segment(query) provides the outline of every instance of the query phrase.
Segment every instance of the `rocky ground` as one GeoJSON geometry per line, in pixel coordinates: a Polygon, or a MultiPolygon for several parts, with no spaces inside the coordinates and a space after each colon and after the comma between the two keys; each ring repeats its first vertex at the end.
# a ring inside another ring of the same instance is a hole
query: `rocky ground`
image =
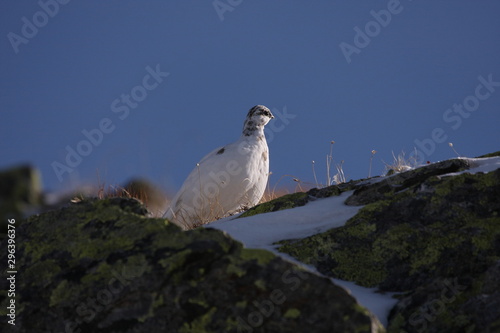
{"type": "MultiPolygon", "coordinates": [[[[301,332],[312,326],[318,331],[367,332],[380,330],[380,323],[351,296],[344,289],[333,284],[327,279],[302,270],[267,251],[246,249],[220,231],[202,228],[185,232],[164,220],[145,217],[146,211],[135,199],[112,198],[103,200],[86,200],[62,209],[29,218],[17,231],[17,244],[16,265],[19,271],[16,283],[17,297],[16,329],[23,332],[301,332]]],[[[4,291],[1,296],[2,309],[6,309],[8,298],[4,291]]],[[[7,290],[9,282],[4,278],[0,282],[1,290],[7,290]]],[[[3,254],[1,260],[8,261],[3,254]]]]}
{"type": "Polygon", "coordinates": [[[363,286],[376,286],[384,291],[402,292],[400,300],[390,314],[388,332],[500,332],[500,169],[487,173],[444,175],[469,169],[472,165],[466,160],[457,159],[434,164],[387,178],[372,184],[353,184],[354,192],[346,201],[346,205],[366,205],[343,226],[303,239],[280,242],[279,251],[290,254],[305,263],[314,265],[324,275],[355,282],[363,286]]]}
{"type": "MultiPolygon", "coordinates": [[[[455,159],[436,163],[388,177],[378,177],[285,196],[253,208],[242,214],[232,223],[245,223],[245,217],[259,215],[264,221],[272,215],[265,213],[305,206],[314,201],[350,193],[344,203],[361,209],[343,225],[305,237],[283,240],[275,245],[279,251],[315,268],[320,274],[314,273],[265,250],[246,248],[222,231],[206,228],[184,231],[162,219],[148,217],[148,212],[137,200],[124,198],[86,199],[22,220],[23,209],[40,205],[39,189],[31,188],[37,173],[23,171],[20,183],[2,181],[12,189],[1,196],[2,219],[17,218],[16,242],[15,327],[2,320],[2,331],[27,332],[358,332],[500,332],[500,184],[500,168],[480,172],[479,166],[490,160],[484,159],[455,159]],[[348,292],[334,283],[330,278],[353,281],[362,286],[379,288],[383,292],[397,292],[398,302],[391,311],[386,328],[348,292]]],[[[10,281],[3,278],[0,282],[1,315],[7,319],[10,281]]],[[[7,262],[7,251],[1,251],[0,262],[7,262]]],[[[7,248],[8,238],[3,237],[2,250],[7,248]]]]}

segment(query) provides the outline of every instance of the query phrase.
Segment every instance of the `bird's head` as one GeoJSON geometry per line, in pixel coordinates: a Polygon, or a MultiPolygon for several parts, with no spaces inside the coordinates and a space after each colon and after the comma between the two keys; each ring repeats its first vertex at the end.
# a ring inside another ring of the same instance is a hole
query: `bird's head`
{"type": "Polygon", "coordinates": [[[274,118],[273,114],[271,112],[266,106],[260,105],[256,105],[249,110],[246,121],[253,121],[255,125],[260,126],[265,126],[270,120],[274,118]]]}
{"type": "Polygon", "coordinates": [[[243,130],[243,135],[248,136],[257,135],[257,137],[263,137],[264,126],[274,117],[270,110],[266,107],[262,105],[256,105],[249,110],[247,117],[244,123],[243,130]]]}

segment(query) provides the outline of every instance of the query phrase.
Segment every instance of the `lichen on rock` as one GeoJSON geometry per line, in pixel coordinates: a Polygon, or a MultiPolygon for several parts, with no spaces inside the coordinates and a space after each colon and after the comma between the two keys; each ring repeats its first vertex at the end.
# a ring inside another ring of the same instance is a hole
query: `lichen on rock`
{"type": "MultiPolygon", "coordinates": [[[[246,249],[221,231],[203,228],[185,232],[162,219],[147,218],[145,208],[137,200],[121,198],[110,198],[102,200],[88,200],[60,209],[31,217],[16,230],[17,264],[19,272],[16,288],[16,327],[19,331],[76,332],[292,332],[306,331],[312,324],[317,332],[382,332],[383,328],[375,317],[357,303],[350,294],[327,279],[305,271],[267,251],[246,249]]],[[[0,293],[1,312],[4,316],[8,298],[6,293],[0,293]]],[[[7,279],[1,279],[0,290],[7,290],[7,279]]],[[[6,254],[2,252],[0,260],[6,262],[6,254]]],[[[3,322],[0,326],[4,330],[7,324],[3,322]]]]}
{"type": "MultiPolygon", "coordinates": [[[[289,254],[301,261],[315,266],[322,274],[342,279],[353,281],[363,286],[378,287],[382,290],[403,292],[407,295],[392,313],[390,331],[398,332],[402,330],[409,332],[418,331],[417,326],[410,323],[410,317],[421,304],[416,300],[432,296],[433,285],[439,285],[460,279],[461,295],[448,303],[446,308],[450,315],[460,315],[461,325],[456,325],[440,323],[441,332],[478,326],[478,315],[468,315],[465,304],[479,304],[473,300],[484,292],[474,291],[474,281],[481,281],[483,275],[495,266],[500,258],[500,169],[486,173],[446,175],[469,168],[467,160],[457,159],[439,163],[393,176],[375,183],[362,185],[356,189],[351,197],[346,200],[346,204],[366,204],[362,209],[343,226],[304,239],[279,242],[279,251],[289,254]]],[[[500,307],[489,314],[500,318],[500,307]]],[[[487,328],[497,327],[493,320],[487,328]]],[[[493,294],[488,300],[497,299],[493,294]]],[[[438,287],[437,294],[444,288],[438,287]]],[[[478,313],[477,307],[472,313],[478,313]]],[[[413,322],[418,321],[414,315],[413,322]]]]}

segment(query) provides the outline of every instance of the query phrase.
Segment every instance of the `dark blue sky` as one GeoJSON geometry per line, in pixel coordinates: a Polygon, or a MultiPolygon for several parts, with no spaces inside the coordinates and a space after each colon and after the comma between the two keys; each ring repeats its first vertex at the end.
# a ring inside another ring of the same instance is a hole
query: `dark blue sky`
{"type": "MultiPolygon", "coordinates": [[[[325,183],[325,160],[334,139],[333,155],[335,163],[344,160],[344,171],[348,179],[367,177],[371,150],[376,149],[372,174],[379,175],[392,159],[391,153],[405,151],[408,155],[417,147],[423,160],[437,161],[455,156],[448,142],[462,155],[471,157],[499,150],[500,90],[500,1],[384,1],[199,1],[196,6],[187,1],[94,1],[43,0],[37,1],[5,1],[0,4],[1,53],[0,58],[0,169],[28,161],[41,170],[45,189],[62,190],[86,183],[122,184],[131,177],[144,176],[166,190],[175,191],[198,161],[209,151],[239,138],[247,109],[262,103],[280,115],[269,125],[268,135],[271,158],[271,186],[286,174],[312,183],[311,161],[315,159],[318,181],[325,183]]],[[[281,184],[293,184],[287,177],[281,184]]]]}

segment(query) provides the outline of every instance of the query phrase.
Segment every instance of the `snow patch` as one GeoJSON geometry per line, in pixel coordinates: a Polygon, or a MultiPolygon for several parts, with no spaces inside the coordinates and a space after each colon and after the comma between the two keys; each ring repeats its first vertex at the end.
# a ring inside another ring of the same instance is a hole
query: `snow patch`
{"type": "Polygon", "coordinates": [[[348,206],[344,205],[345,199],[351,195],[352,191],[343,193],[339,196],[316,200],[308,202],[305,206],[273,212],[260,214],[248,217],[238,219],[234,217],[223,219],[210,223],[207,227],[223,230],[249,248],[272,250],[277,247],[272,244],[282,240],[293,239],[300,239],[320,233],[333,228],[343,226],[347,220],[354,216],[361,207],[348,206]]]}

